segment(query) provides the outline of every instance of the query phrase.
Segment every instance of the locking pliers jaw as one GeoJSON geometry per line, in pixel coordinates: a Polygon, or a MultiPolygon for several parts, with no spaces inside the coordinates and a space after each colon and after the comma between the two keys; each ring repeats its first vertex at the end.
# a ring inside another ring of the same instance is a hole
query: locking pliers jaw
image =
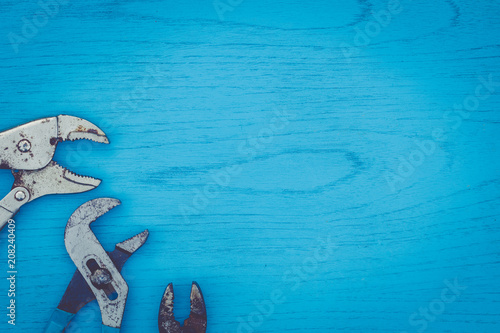
{"type": "Polygon", "coordinates": [[[110,143],[103,131],[95,125],[85,119],[64,115],[41,119],[25,124],[4,132],[0,133],[0,169],[23,170],[37,170],[46,167],[52,160],[58,143],[65,141],[73,141],[83,139],[91,140],[100,143],[110,143]]]}
{"type": "Polygon", "coordinates": [[[86,192],[96,188],[102,182],[98,179],[79,176],[60,166],[52,160],[58,143],[63,141],[85,139],[107,144],[109,141],[104,132],[95,125],[84,119],[65,115],[37,120],[0,133],[0,169],[11,169],[15,179],[11,192],[0,201],[0,230],[4,227],[8,220],[16,214],[21,206],[42,196],[52,194],[62,194],[86,192]]]}

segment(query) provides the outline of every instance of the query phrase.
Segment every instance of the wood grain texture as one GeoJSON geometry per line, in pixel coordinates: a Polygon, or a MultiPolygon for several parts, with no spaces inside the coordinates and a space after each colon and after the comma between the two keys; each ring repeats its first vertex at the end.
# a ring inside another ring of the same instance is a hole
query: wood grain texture
{"type": "MultiPolygon", "coordinates": [[[[500,305],[499,226],[499,83],[480,88],[484,98],[468,113],[453,110],[456,104],[470,103],[483,77],[500,83],[498,1],[437,0],[402,0],[396,11],[379,24],[372,14],[396,5],[389,1],[369,0],[325,1],[234,1],[220,18],[212,1],[69,1],[16,50],[9,40],[10,32],[22,36],[25,17],[29,22],[41,8],[37,1],[3,1],[0,5],[0,74],[0,131],[42,117],[65,114],[83,117],[101,126],[109,134],[111,145],[64,143],[59,146],[55,159],[76,172],[105,180],[96,191],[78,195],[45,197],[28,205],[16,216],[18,245],[17,326],[12,329],[1,311],[0,331],[41,332],[72,276],[74,266],[64,248],[63,235],[67,219],[79,205],[95,197],[119,197],[124,204],[95,223],[93,230],[107,249],[148,227],[152,234],[146,245],[126,265],[122,274],[131,287],[122,332],[156,332],[159,302],[166,285],[173,281],[177,295],[176,312],[182,320],[188,313],[188,295],[191,281],[198,281],[205,295],[210,319],[208,332],[499,332],[500,305]],[[441,306],[434,302],[455,278],[466,287],[454,301],[441,306]],[[405,171],[401,161],[412,158],[417,166],[391,186],[386,178],[405,171]],[[426,139],[437,147],[428,155],[415,153],[426,139]],[[431,306],[437,314],[428,319],[411,315],[431,306]],[[441,129],[447,138],[435,141],[432,132],[441,129]],[[278,295],[279,301],[271,309],[262,306],[278,295]],[[370,36],[357,36],[367,28],[370,36]]],[[[100,311],[93,302],[77,316],[68,332],[99,332],[100,311]]],[[[12,182],[8,172],[0,172],[2,192],[7,194],[12,182]]],[[[7,306],[7,281],[0,282],[0,308],[7,306]]],[[[6,233],[0,238],[0,262],[7,262],[6,233]]]]}

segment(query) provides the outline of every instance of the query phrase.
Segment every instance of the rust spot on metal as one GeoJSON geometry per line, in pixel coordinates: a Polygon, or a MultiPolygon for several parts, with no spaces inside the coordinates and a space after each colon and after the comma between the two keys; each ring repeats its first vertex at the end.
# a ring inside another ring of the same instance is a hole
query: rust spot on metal
{"type": "Polygon", "coordinates": [[[50,143],[51,145],[55,145],[59,143],[59,142],[63,142],[63,139],[61,138],[56,138],[54,137],[50,139],[50,143]]]}
{"type": "Polygon", "coordinates": [[[184,325],[181,327],[180,323],[176,320],[173,312],[174,300],[173,285],[169,284],[166,290],[160,306],[160,310],[158,318],[158,325],[160,333],[205,333],[207,326],[207,316],[205,304],[199,285],[195,282],[193,282],[191,294],[191,311],[188,319],[184,320],[184,325]]]}

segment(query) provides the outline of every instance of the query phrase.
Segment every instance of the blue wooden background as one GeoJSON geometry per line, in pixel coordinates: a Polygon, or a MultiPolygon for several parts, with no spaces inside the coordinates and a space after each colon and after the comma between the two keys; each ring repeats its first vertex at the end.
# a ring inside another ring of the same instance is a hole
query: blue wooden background
{"type": "MultiPolygon", "coordinates": [[[[411,0],[279,1],[247,0],[126,1],[66,0],[19,1],[3,0],[0,4],[0,125],[2,131],[37,118],[66,114],[83,117],[101,126],[110,137],[111,146],[82,142],[61,144],[54,159],[77,173],[104,179],[97,191],[76,195],[45,197],[24,207],[16,217],[18,246],[17,326],[7,325],[7,280],[0,281],[0,331],[41,332],[63,293],[75,268],[64,248],[63,235],[67,219],[80,204],[97,197],[109,196],[121,199],[124,204],[96,222],[93,229],[107,249],[148,227],[151,233],[149,241],[127,264],[122,274],[131,287],[122,332],[156,332],[159,301],[168,282],[175,283],[176,311],[180,320],[188,315],[190,281],[200,282],[209,310],[209,332],[500,332],[499,179],[500,3],[495,0],[411,0]]],[[[100,311],[94,301],[76,317],[68,332],[100,332],[100,311]]],[[[7,244],[5,231],[0,241],[0,276],[7,276],[7,244]]],[[[1,191],[8,194],[13,179],[6,170],[0,173],[1,191]]]]}

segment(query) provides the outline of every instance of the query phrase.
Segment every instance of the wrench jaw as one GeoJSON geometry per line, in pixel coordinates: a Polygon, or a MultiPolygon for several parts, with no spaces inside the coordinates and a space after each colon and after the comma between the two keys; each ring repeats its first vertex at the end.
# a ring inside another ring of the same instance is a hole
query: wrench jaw
{"type": "Polygon", "coordinates": [[[180,324],[176,319],[173,312],[174,304],[174,292],[172,283],[169,284],[166,289],[160,306],[160,310],[158,319],[159,333],[205,333],[207,326],[207,317],[206,308],[202,292],[199,286],[196,282],[193,282],[191,292],[191,311],[188,319],[184,320],[184,325],[182,328],[180,324]]]}
{"type": "Polygon", "coordinates": [[[130,255],[131,255],[137,251],[140,247],[142,247],[147,240],[149,236],[149,230],[146,229],[146,230],[142,232],[123,242],[116,244],[116,248],[130,255]]]}
{"type": "MultiPolygon", "coordinates": [[[[78,227],[78,231],[85,233],[93,233],[90,228],[90,224],[96,221],[97,219],[121,204],[120,200],[112,198],[98,198],[85,203],[78,208],[71,216],[66,226],[65,235],[65,241],[68,252],[72,248],[68,248],[68,244],[78,243],[78,233],[73,232],[73,228],[78,227]]],[[[98,244],[100,246],[99,241],[98,244]]]]}

